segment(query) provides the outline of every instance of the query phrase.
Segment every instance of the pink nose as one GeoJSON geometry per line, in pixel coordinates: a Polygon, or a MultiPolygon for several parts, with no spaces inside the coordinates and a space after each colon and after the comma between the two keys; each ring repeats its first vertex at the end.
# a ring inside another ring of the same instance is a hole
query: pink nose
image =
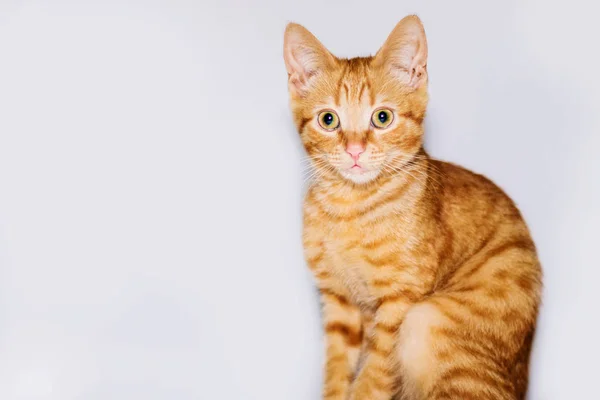
{"type": "Polygon", "coordinates": [[[347,145],[346,152],[352,157],[354,161],[358,161],[359,156],[365,151],[365,148],[360,144],[356,143],[352,143],[347,145]]]}

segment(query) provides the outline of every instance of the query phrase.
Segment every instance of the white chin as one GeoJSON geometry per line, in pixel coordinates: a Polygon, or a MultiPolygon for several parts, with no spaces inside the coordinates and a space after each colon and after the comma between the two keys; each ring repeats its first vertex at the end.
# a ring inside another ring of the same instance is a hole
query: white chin
{"type": "Polygon", "coordinates": [[[369,171],[365,171],[358,173],[348,171],[340,171],[343,177],[357,184],[364,184],[373,181],[378,175],[380,171],[373,170],[369,171]]]}

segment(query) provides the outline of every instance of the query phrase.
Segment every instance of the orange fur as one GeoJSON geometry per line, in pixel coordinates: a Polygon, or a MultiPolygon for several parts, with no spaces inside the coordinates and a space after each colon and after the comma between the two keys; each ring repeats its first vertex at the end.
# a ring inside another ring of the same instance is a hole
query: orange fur
{"type": "Polygon", "coordinates": [[[410,15],[399,23],[375,57],[337,59],[302,26],[290,23],[286,31],[284,48],[293,115],[316,176],[306,198],[304,208],[304,246],[307,261],[322,295],[324,327],[327,341],[323,398],[331,400],[524,399],[527,386],[528,361],[541,294],[541,272],[535,248],[523,218],[511,200],[488,179],[452,164],[431,159],[422,148],[423,122],[427,104],[427,41],[419,18],[410,15]],[[392,111],[394,120],[382,130],[371,123],[373,112],[382,108],[392,111]],[[339,127],[325,130],[319,123],[319,114],[325,110],[338,116],[339,127]],[[351,145],[363,150],[355,163],[349,150],[351,145]]]}

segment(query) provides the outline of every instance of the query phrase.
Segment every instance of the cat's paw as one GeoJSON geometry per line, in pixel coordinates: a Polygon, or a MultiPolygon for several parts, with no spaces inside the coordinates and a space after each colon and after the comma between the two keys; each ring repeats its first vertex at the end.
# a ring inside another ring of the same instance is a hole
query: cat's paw
{"type": "Polygon", "coordinates": [[[369,382],[365,377],[359,377],[353,384],[350,390],[350,392],[347,400],[390,400],[391,396],[387,393],[388,391],[383,388],[378,388],[375,382],[369,382]]]}

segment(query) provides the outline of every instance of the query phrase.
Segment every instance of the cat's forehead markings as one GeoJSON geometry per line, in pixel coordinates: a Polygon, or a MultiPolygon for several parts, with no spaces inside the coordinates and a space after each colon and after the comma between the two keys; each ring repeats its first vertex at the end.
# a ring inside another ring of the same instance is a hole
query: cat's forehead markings
{"type": "Polygon", "coordinates": [[[370,78],[368,74],[365,74],[365,78],[366,94],[370,102],[371,107],[373,107],[375,103],[376,93],[376,92],[373,88],[370,78]]]}
{"type": "Polygon", "coordinates": [[[340,101],[342,86],[344,84],[346,73],[348,68],[348,64],[345,64],[340,74],[336,85],[334,102],[336,105],[340,105],[340,101]]]}
{"type": "Polygon", "coordinates": [[[347,82],[344,82],[343,85],[343,87],[345,95],[345,99],[347,103],[350,101],[350,90],[349,86],[347,82]]]}
{"type": "Polygon", "coordinates": [[[369,89],[367,88],[368,82],[365,80],[361,82],[358,94],[358,100],[361,102],[364,95],[366,90],[367,98],[369,97],[369,89]]]}

